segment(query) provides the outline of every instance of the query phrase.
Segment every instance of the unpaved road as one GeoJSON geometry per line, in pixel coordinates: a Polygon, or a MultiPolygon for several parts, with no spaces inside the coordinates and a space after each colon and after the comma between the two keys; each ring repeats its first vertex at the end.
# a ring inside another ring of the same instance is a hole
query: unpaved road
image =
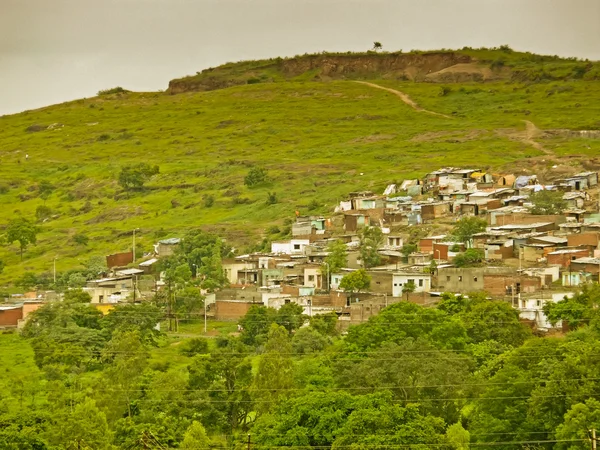
{"type": "Polygon", "coordinates": [[[433,115],[450,119],[451,117],[443,114],[427,110],[421,107],[415,102],[406,94],[400,91],[394,89],[383,87],[379,85],[372,83],[364,81],[354,81],[357,83],[363,84],[371,87],[387,91],[394,94],[399,97],[402,101],[417,111],[427,113],[433,115]]]}

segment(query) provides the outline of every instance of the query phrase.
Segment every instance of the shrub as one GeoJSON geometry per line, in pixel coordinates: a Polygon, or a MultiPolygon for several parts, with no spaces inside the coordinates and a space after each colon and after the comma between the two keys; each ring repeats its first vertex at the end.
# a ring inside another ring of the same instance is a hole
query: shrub
{"type": "Polygon", "coordinates": [[[482,250],[478,249],[471,248],[462,253],[458,255],[454,258],[454,265],[457,267],[473,267],[478,265],[484,260],[484,255],[482,250]]]}
{"type": "Polygon", "coordinates": [[[5,184],[0,184],[0,194],[7,194],[9,191],[9,186],[5,184]]]}
{"type": "Polygon", "coordinates": [[[452,88],[448,86],[443,86],[441,87],[440,88],[439,93],[438,95],[442,97],[446,96],[452,92],[452,88]]]}
{"type": "Polygon", "coordinates": [[[190,357],[194,356],[198,354],[204,354],[208,353],[209,349],[208,342],[205,338],[193,338],[188,341],[181,346],[181,352],[185,355],[190,357]]]}
{"type": "Polygon", "coordinates": [[[272,205],[278,203],[277,194],[274,192],[268,192],[267,196],[266,205],[272,205]]]}
{"type": "Polygon", "coordinates": [[[253,187],[267,181],[267,172],[265,169],[258,167],[253,167],[249,172],[244,179],[244,184],[249,187],[253,187]]]}
{"type": "Polygon", "coordinates": [[[115,94],[126,93],[130,91],[128,91],[121,87],[118,86],[113,88],[98,91],[97,95],[99,96],[106,95],[115,94]]]}
{"type": "Polygon", "coordinates": [[[85,246],[87,246],[89,241],[89,237],[87,235],[83,234],[75,234],[73,237],[73,241],[77,244],[85,246]]]}
{"type": "Polygon", "coordinates": [[[101,134],[96,140],[100,142],[110,140],[111,138],[109,134],[103,133],[105,134],[101,134]]]}
{"type": "Polygon", "coordinates": [[[41,221],[42,220],[49,218],[51,216],[52,212],[50,208],[44,205],[41,205],[36,208],[36,218],[41,221]]]}
{"type": "Polygon", "coordinates": [[[314,199],[309,203],[308,208],[309,211],[313,211],[319,208],[320,206],[319,202],[315,199],[314,199]]]}
{"type": "Polygon", "coordinates": [[[118,180],[120,185],[126,190],[141,189],[146,181],[147,181],[153,176],[159,173],[159,165],[151,166],[146,163],[140,163],[136,165],[127,165],[122,168],[118,180]]]}
{"type": "Polygon", "coordinates": [[[203,198],[204,206],[207,208],[209,208],[213,206],[215,201],[214,196],[210,195],[204,195],[203,198]]]}

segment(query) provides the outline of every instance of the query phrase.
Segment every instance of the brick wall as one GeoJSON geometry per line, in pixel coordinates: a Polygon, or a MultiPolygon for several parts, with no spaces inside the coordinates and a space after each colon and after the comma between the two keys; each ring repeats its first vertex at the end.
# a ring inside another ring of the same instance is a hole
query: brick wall
{"type": "Polygon", "coordinates": [[[547,261],[549,265],[559,265],[562,267],[566,268],[570,265],[572,260],[578,258],[591,256],[588,249],[583,249],[577,252],[564,253],[554,254],[547,254],[547,261]]]}
{"type": "Polygon", "coordinates": [[[570,247],[587,246],[598,247],[599,242],[599,234],[595,232],[585,232],[587,233],[573,234],[567,236],[568,242],[568,246],[570,247]]]}
{"type": "Polygon", "coordinates": [[[516,289],[517,284],[520,284],[520,289],[521,293],[532,293],[541,289],[541,282],[540,278],[534,277],[522,277],[506,275],[484,275],[484,290],[492,295],[501,296],[506,295],[506,287],[514,285],[516,289]]]}
{"type": "Polygon", "coordinates": [[[260,302],[230,301],[222,300],[217,300],[215,303],[215,319],[218,320],[232,321],[237,320],[244,316],[247,313],[251,306],[256,305],[261,306],[264,304],[260,302]]]}
{"type": "Polygon", "coordinates": [[[16,327],[19,320],[21,320],[23,316],[22,307],[15,307],[17,308],[6,309],[0,310],[0,327],[16,327]]]}
{"type": "Polygon", "coordinates": [[[106,256],[107,268],[119,267],[123,267],[133,262],[133,252],[125,252],[123,253],[119,253],[106,256]]]}

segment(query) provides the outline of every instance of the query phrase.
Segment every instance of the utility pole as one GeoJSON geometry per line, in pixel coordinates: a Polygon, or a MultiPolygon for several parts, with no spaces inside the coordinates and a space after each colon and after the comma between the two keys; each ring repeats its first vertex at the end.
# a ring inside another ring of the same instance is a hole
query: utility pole
{"type": "Polygon", "coordinates": [[[592,450],[596,450],[597,448],[596,429],[592,429],[591,432],[591,438],[592,450]]]}
{"type": "Polygon", "coordinates": [[[140,230],[137,228],[133,230],[133,245],[132,249],[133,261],[135,264],[136,256],[136,245],[135,241],[136,231],[140,230]]]}
{"type": "Polygon", "coordinates": [[[251,450],[251,436],[252,435],[248,434],[247,446],[247,450],[251,450]]]}

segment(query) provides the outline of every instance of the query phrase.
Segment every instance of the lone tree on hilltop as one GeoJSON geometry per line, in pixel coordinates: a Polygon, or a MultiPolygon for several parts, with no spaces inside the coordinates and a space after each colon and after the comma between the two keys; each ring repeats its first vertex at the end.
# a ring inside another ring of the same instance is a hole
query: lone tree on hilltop
{"type": "Polygon", "coordinates": [[[5,241],[10,244],[18,240],[20,248],[20,257],[22,262],[23,257],[23,253],[27,246],[31,244],[36,244],[39,228],[32,222],[24,218],[20,218],[10,221],[6,229],[5,241]]]}
{"type": "Polygon", "coordinates": [[[375,41],[373,44],[373,50],[376,51],[380,50],[382,49],[382,45],[381,42],[375,41]]]}

